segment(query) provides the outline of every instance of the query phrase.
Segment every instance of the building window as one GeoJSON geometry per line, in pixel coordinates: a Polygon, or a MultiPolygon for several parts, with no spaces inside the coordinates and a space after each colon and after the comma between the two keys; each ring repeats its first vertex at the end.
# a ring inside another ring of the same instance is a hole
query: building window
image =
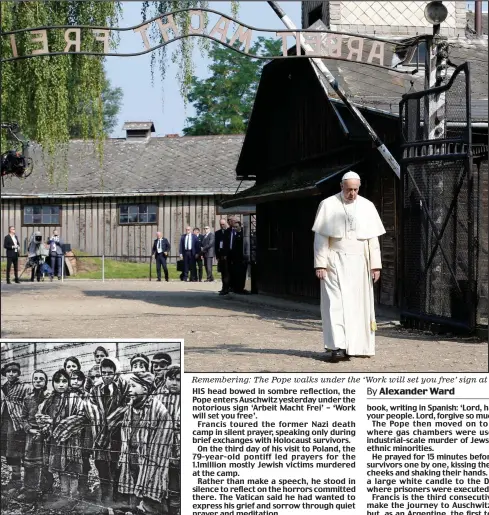
{"type": "Polygon", "coordinates": [[[157,206],[153,204],[128,204],[128,205],[119,205],[119,224],[157,224],[157,206]]]}
{"type": "Polygon", "coordinates": [[[61,226],[61,207],[54,205],[26,205],[23,209],[23,225],[50,225],[61,226]]]}
{"type": "Polygon", "coordinates": [[[418,44],[417,48],[408,64],[413,66],[419,63],[419,67],[424,67],[425,65],[426,54],[427,52],[426,42],[422,41],[418,44]]]}

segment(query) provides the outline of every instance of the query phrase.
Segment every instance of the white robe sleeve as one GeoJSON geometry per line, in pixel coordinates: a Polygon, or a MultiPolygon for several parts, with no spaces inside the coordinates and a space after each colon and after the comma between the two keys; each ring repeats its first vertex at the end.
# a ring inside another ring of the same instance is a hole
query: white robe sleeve
{"type": "Polygon", "coordinates": [[[368,240],[369,253],[370,257],[370,265],[371,269],[381,269],[382,267],[380,247],[379,240],[377,236],[368,240]]]}
{"type": "Polygon", "coordinates": [[[327,263],[329,248],[329,237],[326,237],[318,233],[315,233],[314,244],[314,268],[327,268],[327,263]]]}

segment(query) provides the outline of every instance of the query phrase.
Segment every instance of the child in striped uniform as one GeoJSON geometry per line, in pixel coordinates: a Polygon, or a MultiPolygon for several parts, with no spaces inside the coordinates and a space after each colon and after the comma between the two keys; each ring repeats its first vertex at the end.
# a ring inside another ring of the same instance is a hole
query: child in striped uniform
{"type": "Polygon", "coordinates": [[[70,390],[70,376],[66,370],[60,369],[52,377],[53,393],[40,405],[36,419],[44,437],[43,458],[45,464],[51,473],[59,472],[61,494],[59,500],[44,506],[54,510],[71,507],[73,499],[78,495],[78,477],[82,469],[82,458],[80,444],[80,435],[79,431],[64,442],[60,442],[55,438],[54,433],[61,421],[78,412],[83,400],[75,393],[70,390]]]}
{"type": "Polygon", "coordinates": [[[94,357],[95,363],[88,372],[86,381],[85,386],[86,391],[90,392],[93,386],[101,383],[100,362],[106,357],[108,357],[108,351],[102,346],[98,346],[94,352],[94,357]]]}
{"type": "Polygon", "coordinates": [[[172,421],[173,435],[169,465],[168,506],[168,513],[171,515],[180,515],[180,511],[181,507],[180,502],[181,482],[180,467],[181,432],[180,432],[181,376],[180,366],[176,365],[172,365],[167,369],[166,376],[166,394],[164,398],[164,404],[170,414],[172,421]]]}
{"type": "Polygon", "coordinates": [[[2,393],[1,408],[0,414],[1,418],[0,441],[1,445],[0,449],[1,455],[6,457],[7,464],[11,466],[12,470],[11,481],[3,488],[11,494],[17,493],[21,486],[21,466],[25,445],[25,434],[22,417],[22,412],[24,401],[30,391],[30,387],[26,384],[20,381],[21,368],[19,363],[15,362],[11,362],[6,364],[1,370],[2,376],[6,377],[7,381],[1,388],[2,393]]]}
{"type": "Polygon", "coordinates": [[[24,490],[18,498],[19,501],[33,501],[41,492],[45,493],[52,489],[54,480],[52,475],[48,470],[43,468],[43,451],[40,431],[39,426],[36,420],[36,416],[39,407],[49,396],[47,389],[48,378],[45,372],[41,370],[35,370],[32,376],[32,382],[33,390],[25,397],[22,413],[23,426],[26,434],[26,440],[24,462],[24,490]]]}
{"type": "Polygon", "coordinates": [[[165,377],[167,368],[172,364],[172,360],[169,354],[160,352],[154,355],[151,361],[151,372],[155,377],[154,389],[153,393],[161,402],[163,399],[166,394],[166,384],[165,377]]]}
{"type": "MultiPolygon", "coordinates": [[[[87,498],[90,494],[88,483],[88,476],[91,468],[90,463],[90,457],[92,456],[93,440],[91,425],[87,421],[80,434],[80,439],[82,459],[82,471],[78,483],[78,491],[83,498],[87,498]]],[[[89,398],[89,394],[85,389],[86,378],[84,374],[81,370],[74,370],[71,374],[71,390],[81,398],[85,402],[89,398]]]]}
{"type": "Polygon", "coordinates": [[[150,361],[148,357],[141,353],[139,353],[131,358],[130,362],[131,368],[131,372],[135,374],[148,372],[150,365],[150,361]]]}
{"type": "Polygon", "coordinates": [[[168,486],[168,474],[169,460],[173,438],[173,429],[170,414],[161,402],[151,393],[154,385],[154,376],[148,372],[129,375],[129,388],[131,400],[123,418],[121,431],[122,445],[120,458],[121,472],[119,484],[119,490],[133,508],[140,501],[138,509],[146,513],[155,514],[166,513],[166,501],[168,486]]]}

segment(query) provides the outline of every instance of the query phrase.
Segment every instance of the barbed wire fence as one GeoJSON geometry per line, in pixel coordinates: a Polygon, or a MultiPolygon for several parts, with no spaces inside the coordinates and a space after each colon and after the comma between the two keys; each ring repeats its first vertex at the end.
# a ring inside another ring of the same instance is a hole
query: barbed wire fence
{"type": "MultiPolygon", "coordinates": [[[[21,368],[20,380],[30,384],[33,371],[41,368],[47,375],[50,382],[53,373],[62,368],[66,359],[70,357],[75,357],[79,360],[82,371],[88,371],[95,363],[93,353],[99,345],[104,347],[108,352],[110,357],[117,358],[121,366],[121,373],[130,372],[130,358],[139,352],[151,358],[156,352],[164,352],[170,355],[173,364],[181,364],[180,352],[181,348],[180,341],[151,342],[137,341],[101,341],[91,342],[34,342],[28,343],[2,342],[0,357],[2,365],[12,361],[18,362],[21,368]]],[[[53,328],[53,333],[45,336],[56,339],[56,328],[53,328]]]]}

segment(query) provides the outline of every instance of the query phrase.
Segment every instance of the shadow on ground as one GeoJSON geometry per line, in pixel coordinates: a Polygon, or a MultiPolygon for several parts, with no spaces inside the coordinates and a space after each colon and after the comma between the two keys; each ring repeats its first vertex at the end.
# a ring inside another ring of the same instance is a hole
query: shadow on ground
{"type": "MultiPolygon", "coordinates": [[[[311,331],[316,332],[321,330],[321,321],[318,315],[311,313],[311,306],[297,302],[295,308],[288,305],[283,307],[277,306],[277,299],[273,299],[275,305],[267,305],[267,299],[262,296],[254,295],[250,298],[244,298],[235,294],[220,296],[214,292],[192,290],[185,292],[163,291],[165,292],[122,290],[115,291],[105,290],[84,290],[84,294],[88,297],[101,297],[109,299],[135,300],[172,308],[195,309],[203,307],[239,313],[240,317],[252,317],[279,324],[281,328],[290,331],[311,331]]],[[[451,341],[457,343],[486,343],[475,337],[464,337],[449,334],[439,335],[424,331],[414,330],[388,324],[385,326],[380,325],[376,335],[383,337],[406,340],[415,340],[419,342],[451,341]]],[[[184,312],[180,314],[161,314],[147,313],[146,316],[159,317],[184,317],[189,315],[184,312]]],[[[201,316],[197,313],[192,313],[192,317],[201,316]]],[[[307,357],[315,358],[308,353],[307,357]]],[[[325,359],[321,354],[321,360],[325,359]]],[[[228,316],[232,316],[231,312],[228,316]]]]}

